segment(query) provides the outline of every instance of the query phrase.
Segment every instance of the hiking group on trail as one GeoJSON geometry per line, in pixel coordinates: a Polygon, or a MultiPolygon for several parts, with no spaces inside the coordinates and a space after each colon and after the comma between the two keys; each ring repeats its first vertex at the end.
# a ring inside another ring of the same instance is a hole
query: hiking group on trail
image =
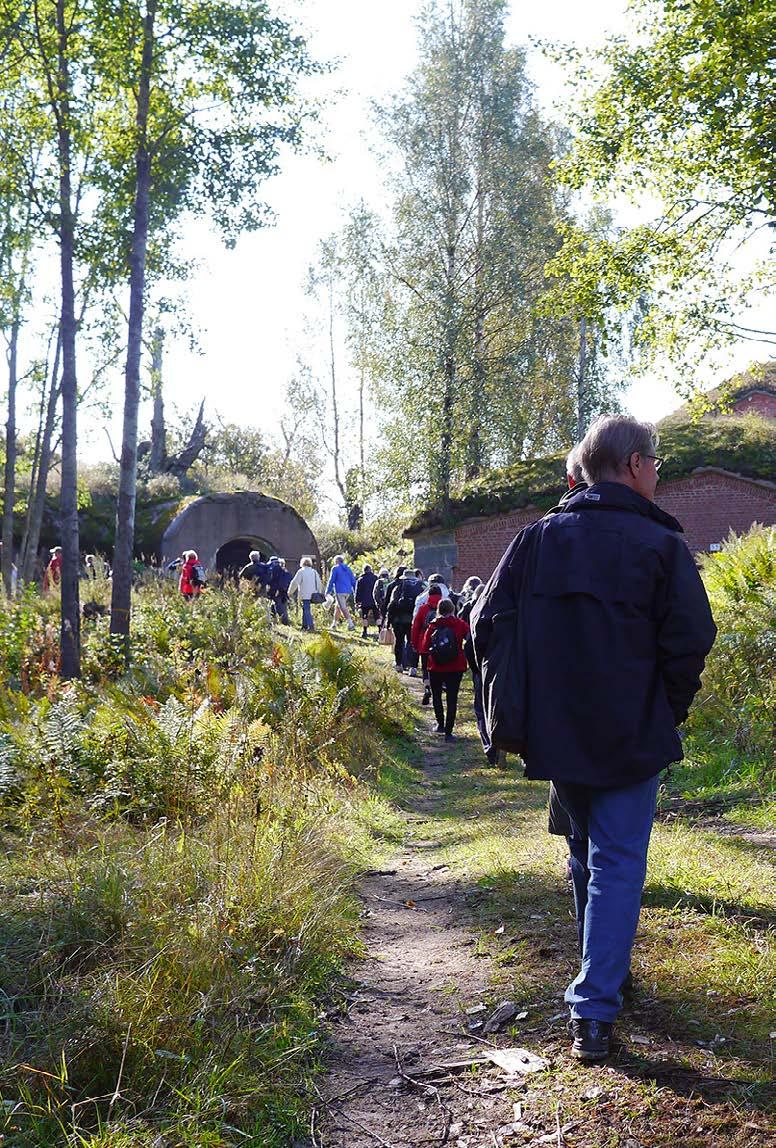
{"type": "MultiPolygon", "coordinates": [[[[289,625],[288,602],[295,595],[301,606],[303,631],[316,629],[312,606],[330,604],[332,629],[342,621],[352,633],[358,611],[364,640],[374,624],[376,639],[392,648],[394,670],[423,680],[422,706],[432,705],[438,734],[453,742],[462,679],[468,668],[472,675],[474,712],[485,756],[491,765],[503,764],[507,753],[520,755],[527,778],[550,781],[549,831],[567,837],[581,967],[566,990],[575,1057],[596,1061],[608,1056],[613,1024],[621,1007],[638,920],[660,774],[683,757],[680,727],[699,688],[703,665],[717,635],[706,593],[680,524],[654,503],[661,460],[654,426],[624,415],[600,416],[567,458],[567,490],[553,509],[518,533],[487,582],[472,575],[456,593],[445,577],[400,565],[393,573],[366,564],[358,578],[342,554],[335,557],[325,590],[312,556],[305,556],[292,576],[281,557],[253,551],[237,578],[268,599],[269,619],[289,625]]],[[[188,549],[165,569],[178,571],[180,595],[194,603],[208,582],[196,550],[188,549]]],[[[46,588],[54,588],[61,578],[61,549],[54,547],[46,573],[46,588]]],[[[96,579],[93,555],[85,575],[96,579]]]]}

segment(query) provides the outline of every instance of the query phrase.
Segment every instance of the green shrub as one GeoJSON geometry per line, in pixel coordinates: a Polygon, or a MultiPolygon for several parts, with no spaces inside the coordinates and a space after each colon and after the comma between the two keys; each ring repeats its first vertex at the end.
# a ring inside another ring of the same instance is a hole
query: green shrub
{"type": "Polygon", "coordinates": [[[719,633],[706,665],[701,692],[691,713],[688,726],[693,754],[708,761],[710,757],[727,757],[729,768],[735,771],[746,761],[749,774],[753,762],[763,775],[775,767],[774,752],[776,748],[776,528],[755,527],[742,537],[731,536],[721,552],[703,557],[702,573],[719,633]]]}

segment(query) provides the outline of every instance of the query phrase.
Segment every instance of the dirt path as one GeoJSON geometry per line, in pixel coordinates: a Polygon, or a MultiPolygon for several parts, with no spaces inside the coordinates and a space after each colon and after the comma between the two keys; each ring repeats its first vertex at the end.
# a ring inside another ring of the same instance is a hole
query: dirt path
{"type": "MultiPolygon", "coordinates": [[[[484,1001],[490,987],[491,961],[477,954],[475,936],[462,918],[461,908],[470,894],[461,875],[435,860],[440,843],[423,835],[441,802],[440,781],[451,767],[437,738],[431,734],[419,738],[423,753],[422,793],[407,816],[407,844],[386,868],[368,875],[360,887],[367,958],[358,966],[344,1014],[331,1026],[331,1062],[334,1066],[321,1092],[319,1144],[329,1148],[389,1145],[395,1148],[432,1144],[499,1145],[512,1139],[516,1114],[513,1093],[523,1082],[491,1064],[478,1065],[476,1087],[472,1087],[470,1061],[479,1060],[500,1041],[469,1036],[466,1028],[489,1016],[484,1001]]],[[[420,694],[415,681],[406,683],[420,694]]],[[[500,1044],[514,1045],[507,1037],[500,1044]]]]}
{"type": "MultiPolygon", "coordinates": [[[[432,733],[432,713],[424,709],[417,737],[419,781],[409,796],[401,789],[408,833],[403,847],[380,872],[369,873],[360,884],[365,958],[358,962],[328,1020],[328,1075],[320,1085],[305,1148],[416,1148],[438,1144],[462,1148],[538,1148],[547,1144],[562,1148],[770,1148],[773,1110],[769,1084],[774,1046],[766,1002],[772,995],[768,936],[769,915],[751,891],[769,887],[771,852],[721,835],[716,845],[689,827],[674,837],[671,827],[659,827],[634,959],[635,988],[618,1020],[612,1057],[602,1066],[581,1065],[570,1057],[563,991],[577,964],[571,897],[563,876],[563,847],[546,834],[546,787],[520,780],[518,772],[486,769],[470,714],[470,699],[464,699],[460,741],[447,746],[432,733]],[[509,1073],[485,1058],[493,1049],[522,1048],[541,1058],[546,1071],[509,1073]],[[711,849],[715,866],[732,866],[724,904],[710,892],[706,873],[691,867],[711,849]],[[481,1024],[506,1000],[517,1014],[494,1033],[485,1033],[481,1024]]],[[[403,679],[419,701],[420,682],[403,679]]]]}

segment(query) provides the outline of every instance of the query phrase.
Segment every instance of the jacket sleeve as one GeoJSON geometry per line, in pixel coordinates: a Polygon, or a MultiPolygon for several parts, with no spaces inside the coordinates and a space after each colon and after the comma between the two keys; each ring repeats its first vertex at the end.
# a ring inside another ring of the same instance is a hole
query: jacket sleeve
{"type": "Polygon", "coordinates": [[[329,577],[326,588],[326,594],[330,594],[333,592],[334,578],[334,570],[332,570],[329,577]]]}
{"type": "Polygon", "coordinates": [[[421,615],[420,611],[414,615],[410,638],[413,649],[420,652],[419,642],[421,641],[422,633],[422,622],[425,618],[425,614],[421,615]]]}
{"type": "Polygon", "coordinates": [[[477,668],[481,669],[483,659],[487,651],[493,625],[493,619],[496,615],[517,608],[522,573],[528,558],[534,534],[535,524],[526,528],[518,534],[504,554],[481,595],[471,610],[470,620],[472,655],[477,668]]]}
{"type": "Polygon", "coordinates": [[[657,637],[658,665],[677,727],[686,719],[690,706],[701,684],[701,675],[706,657],[712,647],[717,631],[714,623],[704,585],[694,561],[684,542],[677,535],[673,563],[667,580],[658,618],[657,637]]]}
{"type": "Polygon", "coordinates": [[[289,597],[298,591],[300,587],[301,577],[301,567],[294,575],[288,587],[288,593],[289,597]]]}

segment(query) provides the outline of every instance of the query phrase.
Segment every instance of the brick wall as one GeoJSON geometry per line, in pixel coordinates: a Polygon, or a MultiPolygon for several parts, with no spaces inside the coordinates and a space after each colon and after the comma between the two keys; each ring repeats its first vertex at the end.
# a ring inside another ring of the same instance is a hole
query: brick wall
{"type": "MultiPolygon", "coordinates": [[[[707,550],[714,544],[724,541],[731,529],[737,533],[745,533],[755,521],[767,525],[776,525],[776,485],[759,483],[714,470],[704,470],[684,479],[675,480],[658,487],[657,504],[682,522],[688,544],[693,551],[707,550]]],[[[455,528],[457,559],[453,569],[453,584],[458,588],[470,574],[487,579],[516,534],[526,525],[541,517],[542,511],[528,509],[462,523],[455,528]]],[[[418,537],[416,547],[423,545],[418,537]]]]}
{"type": "Polygon", "coordinates": [[[776,394],[764,391],[753,391],[735,402],[733,408],[736,414],[754,413],[762,417],[772,418],[776,419],[776,394]]]}
{"type": "Polygon", "coordinates": [[[660,506],[682,523],[688,544],[693,551],[707,551],[714,544],[724,541],[731,529],[738,534],[746,532],[755,521],[765,525],[776,525],[776,485],[764,484],[711,470],[705,470],[687,478],[675,480],[658,489],[656,500],[660,506]]]}

